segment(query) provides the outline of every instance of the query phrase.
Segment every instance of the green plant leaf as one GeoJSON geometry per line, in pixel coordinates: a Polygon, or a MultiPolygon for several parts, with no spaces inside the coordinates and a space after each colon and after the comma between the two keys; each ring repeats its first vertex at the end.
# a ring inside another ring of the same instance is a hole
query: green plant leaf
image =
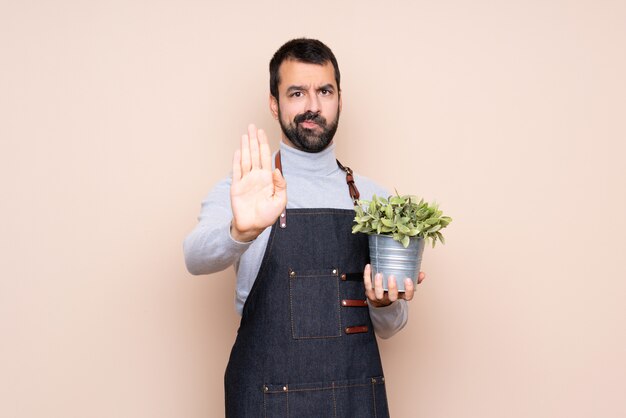
{"type": "Polygon", "coordinates": [[[416,214],[417,219],[422,220],[426,219],[429,214],[429,212],[427,208],[422,208],[418,210],[416,214]]]}
{"type": "Polygon", "coordinates": [[[439,230],[440,228],[441,230],[441,225],[436,225],[434,226],[426,231],[426,232],[430,234],[435,232],[439,230]]]}
{"type": "Polygon", "coordinates": [[[388,227],[390,227],[394,226],[394,224],[392,220],[384,218],[383,217],[380,221],[382,224],[388,227]]]}
{"type": "Polygon", "coordinates": [[[385,198],[373,195],[371,200],[357,200],[354,209],[355,215],[352,233],[383,234],[391,236],[396,240],[403,243],[410,237],[422,237],[426,240],[430,239],[434,248],[436,241],[445,242],[440,230],[445,228],[453,219],[442,215],[437,203],[429,203],[413,195],[399,195],[396,190],[396,195],[385,198]]]}
{"type": "Polygon", "coordinates": [[[406,200],[399,196],[394,196],[390,198],[389,202],[393,205],[404,205],[406,200]]]}
{"type": "Polygon", "coordinates": [[[442,226],[442,227],[446,227],[448,225],[452,222],[452,219],[449,217],[443,216],[440,218],[440,222],[442,226]]]}
{"type": "Polygon", "coordinates": [[[403,233],[404,234],[409,234],[411,230],[406,226],[401,224],[398,224],[397,227],[399,232],[403,233]]]}
{"type": "Polygon", "coordinates": [[[391,206],[386,206],[385,209],[385,214],[388,219],[391,219],[393,216],[393,211],[391,206]]]}

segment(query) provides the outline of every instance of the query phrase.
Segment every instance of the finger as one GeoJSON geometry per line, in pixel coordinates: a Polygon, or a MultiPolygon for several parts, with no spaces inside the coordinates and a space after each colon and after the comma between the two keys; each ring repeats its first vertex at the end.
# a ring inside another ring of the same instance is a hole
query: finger
{"type": "Polygon", "coordinates": [[[241,152],[238,148],[234,154],[233,158],[232,175],[232,183],[235,184],[239,182],[242,176],[241,169],[241,152]]]}
{"type": "Polygon", "coordinates": [[[270,170],[272,169],[271,160],[271,152],[267,136],[264,130],[258,129],[258,134],[260,150],[260,160],[262,169],[270,170]]]}
{"type": "Polygon", "coordinates": [[[412,280],[408,278],[407,277],[404,281],[405,286],[404,299],[408,301],[412,300],[412,299],[414,295],[414,285],[412,280]]]}
{"type": "Polygon", "coordinates": [[[397,282],[395,276],[391,275],[388,279],[388,298],[390,302],[395,302],[398,298],[398,291],[397,282]]]}
{"type": "Polygon", "coordinates": [[[371,268],[370,264],[365,265],[364,274],[364,284],[366,295],[369,299],[374,300],[375,298],[375,294],[373,288],[371,277],[371,268]]]}
{"type": "Polygon", "coordinates": [[[261,167],[260,158],[259,144],[257,134],[257,130],[254,124],[250,124],[248,127],[248,134],[250,142],[250,152],[251,168],[253,169],[261,167]]]}
{"type": "Polygon", "coordinates": [[[286,181],[282,175],[279,169],[275,169],[273,173],[274,194],[274,198],[275,198],[282,202],[284,200],[286,205],[286,188],[287,186],[286,181]]]}
{"type": "Polygon", "coordinates": [[[418,280],[417,283],[419,284],[424,280],[426,276],[424,272],[420,272],[418,276],[418,280]]]}
{"type": "Polygon", "coordinates": [[[382,274],[378,272],[375,276],[374,283],[374,290],[375,296],[377,300],[382,300],[384,296],[384,291],[382,283],[382,274]]]}
{"type": "Polygon", "coordinates": [[[246,175],[250,171],[251,167],[250,156],[250,148],[248,135],[243,135],[241,141],[241,165],[242,177],[246,175]]]}

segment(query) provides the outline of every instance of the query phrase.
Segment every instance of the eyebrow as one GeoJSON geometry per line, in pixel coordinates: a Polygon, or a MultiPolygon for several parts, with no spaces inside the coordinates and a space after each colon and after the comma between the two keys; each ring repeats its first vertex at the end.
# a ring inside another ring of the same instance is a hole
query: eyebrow
{"type": "Polygon", "coordinates": [[[335,89],[333,85],[331,84],[327,84],[318,88],[318,90],[324,90],[335,91],[335,89]]]}
{"type": "Polygon", "coordinates": [[[289,93],[294,91],[305,90],[307,89],[307,87],[302,85],[292,85],[287,88],[286,93],[289,93]]]}
{"type": "MultiPolygon", "coordinates": [[[[294,91],[307,90],[308,88],[307,86],[301,85],[292,85],[287,88],[286,93],[288,94],[294,91]]],[[[319,87],[317,90],[326,90],[335,91],[335,89],[333,85],[329,83],[319,87]]]]}

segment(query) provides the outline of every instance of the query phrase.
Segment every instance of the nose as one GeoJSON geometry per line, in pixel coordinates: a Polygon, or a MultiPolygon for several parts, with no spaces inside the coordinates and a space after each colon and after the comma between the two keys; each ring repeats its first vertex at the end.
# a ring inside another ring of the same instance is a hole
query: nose
{"type": "Polygon", "coordinates": [[[319,98],[317,94],[310,94],[309,93],[308,98],[306,105],[306,111],[310,111],[316,113],[320,112],[320,105],[319,98]]]}

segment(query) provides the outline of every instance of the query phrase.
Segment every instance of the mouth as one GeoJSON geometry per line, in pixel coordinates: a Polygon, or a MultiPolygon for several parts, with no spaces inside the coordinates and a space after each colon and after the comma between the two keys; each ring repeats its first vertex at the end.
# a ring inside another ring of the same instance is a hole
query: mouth
{"type": "Polygon", "coordinates": [[[310,120],[306,120],[301,122],[300,123],[300,124],[303,128],[308,129],[313,129],[319,126],[317,123],[310,120]]]}

